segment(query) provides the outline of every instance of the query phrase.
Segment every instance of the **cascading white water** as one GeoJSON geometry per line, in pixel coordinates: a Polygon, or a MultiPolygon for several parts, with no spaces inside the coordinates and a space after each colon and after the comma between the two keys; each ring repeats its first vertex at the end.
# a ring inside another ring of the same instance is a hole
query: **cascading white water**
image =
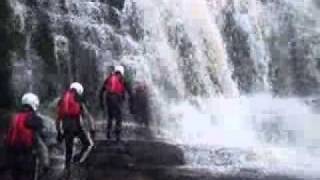
{"type": "MultiPolygon", "coordinates": [[[[270,39],[283,31],[279,29],[283,24],[282,13],[294,13],[299,17],[307,15],[304,10],[295,9],[296,6],[301,8],[301,3],[309,5],[314,2],[291,2],[281,1],[268,4],[257,0],[214,1],[197,0],[163,0],[149,1],[127,0],[123,19],[131,18],[134,9],[139,26],[143,29],[143,38],[138,41],[138,52],[131,57],[146,66],[140,70],[146,75],[152,88],[155,105],[161,116],[155,119],[161,119],[160,129],[164,137],[176,143],[193,146],[221,147],[238,148],[253,153],[255,165],[271,171],[285,172],[301,174],[303,172],[317,173],[318,163],[312,159],[319,158],[319,154],[312,153],[310,149],[320,149],[320,133],[316,132],[317,121],[320,117],[300,98],[277,98],[272,95],[272,75],[271,70],[277,65],[272,62],[271,52],[269,48],[270,39]],[[247,36],[246,42],[249,46],[250,57],[253,61],[253,68],[256,72],[253,92],[247,95],[239,95],[241,94],[234,77],[232,77],[233,69],[224,39],[223,27],[225,23],[222,18],[225,11],[232,11],[235,23],[247,36]],[[203,93],[195,93],[187,88],[191,85],[203,88],[203,93]],[[278,3],[287,5],[282,8],[275,8],[278,3]],[[184,76],[190,76],[191,82],[184,76]],[[188,74],[184,74],[187,68],[188,74]],[[280,12],[286,10],[290,12],[280,12]]],[[[192,162],[197,164],[197,152],[192,151],[188,154],[192,162]]],[[[248,159],[239,165],[245,167],[252,163],[248,159]]],[[[296,18],[293,26],[303,23],[296,18]]],[[[204,162],[206,157],[201,157],[204,162]]]]}

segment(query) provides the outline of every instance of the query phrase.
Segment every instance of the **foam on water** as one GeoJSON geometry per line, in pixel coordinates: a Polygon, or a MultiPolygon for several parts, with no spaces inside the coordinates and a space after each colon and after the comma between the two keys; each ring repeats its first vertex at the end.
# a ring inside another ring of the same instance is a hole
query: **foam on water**
{"type": "MultiPolygon", "coordinates": [[[[318,168],[319,166],[320,154],[316,152],[320,151],[320,134],[318,130],[320,123],[318,120],[320,116],[316,113],[307,105],[303,99],[293,98],[276,98],[266,94],[262,94],[249,97],[225,98],[196,99],[179,103],[174,103],[169,106],[170,112],[174,118],[171,126],[173,129],[166,132],[165,135],[170,139],[179,144],[186,144],[192,147],[207,147],[209,151],[215,154],[217,150],[226,148],[225,153],[231,152],[234,156],[230,157],[234,163],[229,166],[218,166],[216,167],[228,169],[231,167],[246,168],[250,167],[258,168],[267,173],[281,173],[299,176],[319,176],[318,168]]],[[[210,154],[188,150],[187,153],[194,165],[199,166],[215,166],[214,160],[210,158],[210,154]]]]}

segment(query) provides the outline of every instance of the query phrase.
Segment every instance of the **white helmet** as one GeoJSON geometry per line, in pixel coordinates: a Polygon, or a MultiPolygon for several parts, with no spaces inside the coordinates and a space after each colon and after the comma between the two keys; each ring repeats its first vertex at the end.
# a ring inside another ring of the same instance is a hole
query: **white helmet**
{"type": "Polygon", "coordinates": [[[114,67],[114,71],[116,72],[120,72],[123,76],[124,74],[124,67],[120,65],[118,65],[114,67]]]}
{"type": "Polygon", "coordinates": [[[83,94],[84,90],[83,86],[78,82],[73,82],[72,84],[71,82],[70,89],[75,89],[78,94],[81,95],[83,94]]]}
{"type": "Polygon", "coordinates": [[[27,93],[25,94],[24,94],[21,100],[22,105],[28,105],[35,111],[37,110],[40,104],[40,102],[38,96],[32,93],[27,93]]]}

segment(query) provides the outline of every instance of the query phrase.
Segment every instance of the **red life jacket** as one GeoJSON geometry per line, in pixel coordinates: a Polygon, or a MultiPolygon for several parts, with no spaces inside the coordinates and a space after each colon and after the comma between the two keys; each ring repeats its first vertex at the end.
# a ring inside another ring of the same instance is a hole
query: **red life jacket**
{"type": "Polygon", "coordinates": [[[26,125],[26,123],[32,115],[30,112],[22,112],[17,114],[11,119],[11,123],[6,140],[6,144],[10,147],[17,148],[22,148],[27,149],[32,147],[34,140],[34,134],[33,130],[28,128],[26,125]]]}
{"type": "Polygon", "coordinates": [[[80,118],[81,112],[82,112],[80,103],[76,100],[76,92],[72,91],[73,90],[69,90],[64,93],[64,94],[58,105],[58,113],[59,119],[63,119],[67,117],[70,118],[80,118]]]}
{"type": "Polygon", "coordinates": [[[125,87],[123,79],[121,75],[118,75],[114,73],[110,75],[105,82],[105,89],[106,89],[108,93],[112,93],[120,95],[123,95],[125,91],[125,87]]]}

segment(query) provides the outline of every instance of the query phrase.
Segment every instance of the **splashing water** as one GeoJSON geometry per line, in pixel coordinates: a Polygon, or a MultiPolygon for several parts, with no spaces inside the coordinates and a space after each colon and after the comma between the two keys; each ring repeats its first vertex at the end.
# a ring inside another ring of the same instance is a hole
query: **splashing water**
{"type": "MultiPolygon", "coordinates": [[[[244,160],[238,165],[244,167],[249,166],[253,162],[255,167],[260,167],[266,171],[284,172],[300,174],[317,174],[318,163],[313,158],[319,158],[319,154],[314,154],[320,147],[320,134],[316,131],[318,115],[300,98],[274,98],[271,92],[275,85],[270,74],[273,68],[279,68],[271,56],[272,52],[269,48],[268,39],[274,36],[275,31],[281,31],[272,24],[281,25],[282,10],[291,9],[289,13],[296,13],[302,16],[306,13],[295,8],[308,2],[277,2],[287,4],[281,11],[273,9],[276,3],[264,3],[255,0],[221,1],[194,1],[188,0],[180,1],[131,1],[126,3],[127,11],[135,7],[140,14],[144,35],[140,42],[144,52],[138,55],[143,64],[148,64],[146,74],[150,76],[149,82],[154,89],[155,102],[161,115],[161,135],[176,143],[194,147],[231,148],[247,151],[247,156],[253,156],[254,161],[244,160]],[[248,74],[245,69],[240,73],[249,77],[253,75],[253,88],[255,92],[248,95],[242,95],[235,80],[240,77],[233,77],[233,64],[228,53],[237,53],[228,51],[228,46],[224,39],[223,29],[225,22],[221,21],[222,13],[231,11],[235,22],[234,27],[239,28],[246,37],[246,41],[241,43],[247,43],[250,60],[254,74],[248,74]],[[195,93],[190,85],[203,88],[202,93],[195,93]],[[175,91],[170,91],[168,87],[164,89],[164,84],[168,82],[175,91]],[[278,18],[276,23],[269,19],[278,18]],[[175,92],[177,96],[171,96],[175,92]]],[[[212,167],[207,153],[187,150],[192,163],[199,165],[207,164],[212,167]]],[[[303,23],[297,20],[296,24],[303,23]]]]}

